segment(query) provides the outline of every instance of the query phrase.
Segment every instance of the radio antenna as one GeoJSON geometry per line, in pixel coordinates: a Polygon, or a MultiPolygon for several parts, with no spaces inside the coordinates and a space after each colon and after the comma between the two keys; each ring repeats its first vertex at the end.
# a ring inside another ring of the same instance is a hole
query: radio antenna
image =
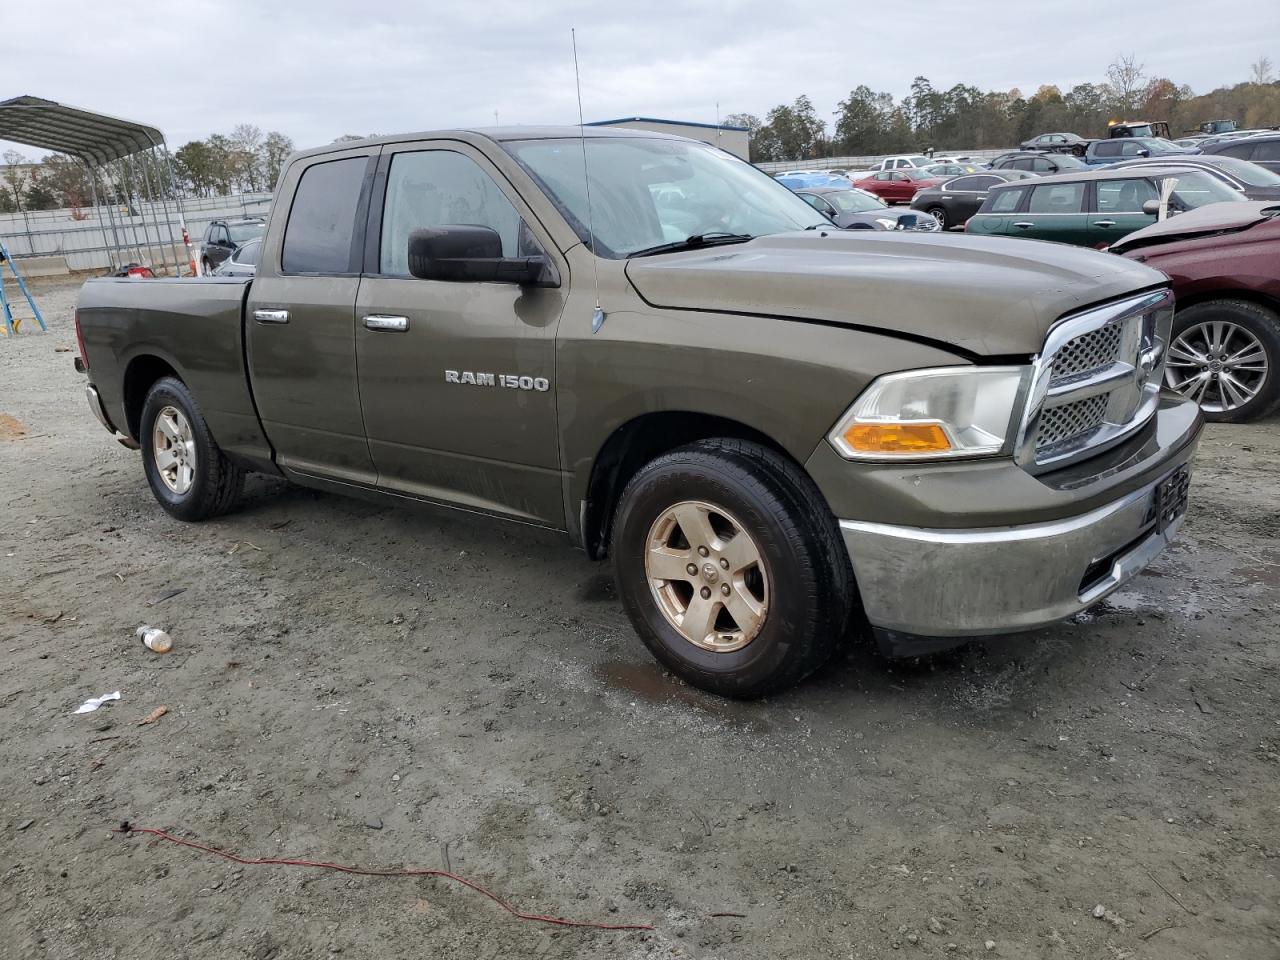
{"type": "Polygon", "coordinates": [[[593,217],[582,103],[579,67],[576,43],[576,29],[571,28],[571,35],[573,51],[580,133],[587,206],[588,245],[590,250],[595,294],[595,307],[592,318],[592,333],[597,333],[604,321],[605,315],[600,302],[597,259],[594,242],[593,217]]]}

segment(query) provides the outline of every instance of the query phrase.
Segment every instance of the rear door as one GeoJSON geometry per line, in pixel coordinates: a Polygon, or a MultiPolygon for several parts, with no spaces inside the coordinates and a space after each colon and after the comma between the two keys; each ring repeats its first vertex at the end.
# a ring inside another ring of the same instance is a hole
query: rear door
{"type": "Polygon", "coordinates": [[[1088,216],[1084,210],[1085,182],[1068,183],[1044,183],[1032,186],[1029,200],[1024,209],[1011,219],[1010,235],[1078,244],[1088,243],[1088,216]]]}
{"type": "Polygon", "coordinates": [[[991,186],[1004,181],[995,176],[978,174],[958,178],[947,183],[941,189],[941,199],[948,212],[948,220],[954,224],[963,223],[978,212],[991,186]]]}
{"type": "Polygon", "coordinates": [[[1274,172],[1280,173],[1280,139],[1268,139],[1268,140],[1254,144],[1250,157],[1250,161],[1274,172]]]}
{"type": "Polygon", "coordinates": [[[441,140],[387,146],[380,161],[369,221],[364,274],[356,302],[356,348],[364,421],[380,489],[560,528],[564,526],[554,382],[555,334],[567,291],[568,268],[554,244],[503,174],[479,151],[464,142],[441,140]],[[488,225],[502,237],[504,257],[549,255],[563,286],[523,287],[508,283],[420,280],[408,273],[407,244],[412,230],[453,224],[488,225]]]}
{"type": "Polygon", "coordinates": [[[356,373],[354,304],[358,287],[367,205],[378,147],[332,153],[292,164],[278,190],[278,207],[273,213],[273,228],[266,238],[246,308],[246,341],[255,402],[280,465],[300,473],[370,486],[377,480],[364,432],[356,373]],[[277,217],[284,220],[283,230],[273,229],[277,217]]]}
{"type": "Polygon", "coordinates": [[[1150,200],[1159,200],[1159,190],[1149,179],[1136,176],[1132,179],[1100,180],[1093,183],[1091,208],[1088,218],[1088,242],[1095,247],[1107,246],[1132,232],[1155,222],[1156,218],[1142,212],[1143,204],[1150,200]]]}

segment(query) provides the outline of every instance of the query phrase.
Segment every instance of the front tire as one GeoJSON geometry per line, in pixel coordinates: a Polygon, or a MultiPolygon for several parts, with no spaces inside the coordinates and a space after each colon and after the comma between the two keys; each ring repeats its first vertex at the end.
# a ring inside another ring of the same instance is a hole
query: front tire
{"type": "Polygon", "coordinates": [[[1207,420],[1218,422],[1245,422],[1266,416],[1280,407],[1280,314],[1250,301],[1225,299],[1200,303],[1176,312],[1166,366],[1166,385],[1199,404],[1207,420]]]}
{"type": "Polygon", "coordinates": [[[948,221],[947,212],[942,206],[932,206],[925,211],[934,218],[938,224],[939,230],[945,230],[949,228],[950,224],[948,221]]]}
{"type": "Polygon", "coordinates": [[[759,444],[731,439],[701,441],[653,460],[634,476],[622,493],[611,544],[621,601],[643,642],[660,662],[687,682],[714,693],[739,698],[760,697],[795,684],[822,665],[838,647],[846,632],[855,585],[835,521],[809,477],[792,462],[759,444]]]}
{"type": "Polygon", "coordinates": [[[139,438],[146,476],[155,498],[168,513],[181,520],[200,521],[226,512],[234,506],[243,485],[244,471],[226,458],[212,437],[198,404],[186,386],[177,378],[165,377],[156,382],[148,392],[141,415],[139,438]]]}

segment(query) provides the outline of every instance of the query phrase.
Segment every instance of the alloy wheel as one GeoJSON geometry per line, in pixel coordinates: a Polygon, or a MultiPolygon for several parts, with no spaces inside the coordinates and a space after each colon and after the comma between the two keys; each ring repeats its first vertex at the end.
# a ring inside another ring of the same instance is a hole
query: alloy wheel
{"type": "Polygon", "coordinates": [[[161,480],[170,491],[180,496],[187,493],[194,482],[196,462],[195,441],[190,423],[182,411],[175,407],[167,405],[161,409],[154,422],[152,434],[152,453],[154,462],[161,480]]]}
{"type": "Polygon", "coordinates": [[[1166,364],[1166,385],[1196,402],[1206,411],[1218,413],[1232,411],[1252,401],[1263,387],[1269,370],[1267,352],[1261,341],[1245,327],[1229,321],[1204,321],[1188,328],[1173,339],[1166,364]]]}
{"type": "Polygon", "coordinates": [[[646,543],[645,568],[653,598],[670,624],[690,643],[709,652],[729,653],[746,647],[759,633],[768,615],[770,587],[766,567],[758,545],[740,522],[725,509],[706,501],[683,501],[668,508],[653,522],[646,543]]]}

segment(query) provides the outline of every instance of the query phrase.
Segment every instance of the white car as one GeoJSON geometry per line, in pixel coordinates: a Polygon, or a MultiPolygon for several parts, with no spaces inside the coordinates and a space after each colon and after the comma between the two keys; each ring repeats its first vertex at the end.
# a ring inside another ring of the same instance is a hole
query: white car
{"type": "Polygon", "coordinates": [[[923,155],[904,155],[887,157],[881,160],[879,164],[871,168],[874,171],[882,171],[896,169],[920,168],[939,161],[923,155]]]}

